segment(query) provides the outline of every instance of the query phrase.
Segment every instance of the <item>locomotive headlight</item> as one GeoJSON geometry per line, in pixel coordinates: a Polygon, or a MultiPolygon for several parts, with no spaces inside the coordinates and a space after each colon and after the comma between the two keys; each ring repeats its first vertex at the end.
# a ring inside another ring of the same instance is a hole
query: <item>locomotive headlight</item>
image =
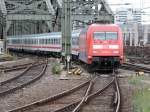
{"type": "Polygon", "coordinates": [[[120,52],[118,51],[113,51],[113,53],[118,54],[120,52]]]}
{"type": "Polygon", "coordinates": [[[119,45],[109,45],[109,49],[119,49],[119,45]]]}

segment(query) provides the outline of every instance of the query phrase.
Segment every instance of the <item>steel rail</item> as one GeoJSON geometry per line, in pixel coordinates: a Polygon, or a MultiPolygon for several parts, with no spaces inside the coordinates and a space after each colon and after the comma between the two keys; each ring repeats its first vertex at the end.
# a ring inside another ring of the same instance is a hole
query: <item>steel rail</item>
{"type": "Polygon", "coordinates": [[[33,67],[43,64],[43,63],[38,64],[40,63],[33,64],[35,63],[33,63],[29,65],[23,72],[18,75],[4,81],[0,82],[0,84],[1,86],[14,80],[22,76],[27,72],[33,67]]]}
{"type": "Polygon", "coordinates": [[[115,77],[115,82],[117,93],[117,105],[115,111],[115,112],[119,112],[120,110],[121,97],[119,86],[118,81],[116,75],[115,77]]]}
{"type": "Polygon", "coordinates": [[[49,97],[45,99],[42,99],[38,101],[28,104],[24,106],[19,107],[8,111],[9,112],[16,112],[20,111],[18,112],[30,109],[40,105],[45,104],[45,103],[54,101],[60,98],[70,94],[76,91],[90,83],[91,79],[77,86],[72,88],[72,89],[67,90],[53,96],[49,97]]]}
{"type": "Polygon", "coordinates": [[[91,81],[85,95],[78,105],[76,107],[72,112],[77,112],[81,109],[80,108],[84,103],[86,99],[86,98],[90,93],[92,89],[95,79],[91,81]]]}
{"type": "MultiPolygon", "coordinates": [[[[86,103],[98,95],[100,95],[102,93],[108,88],[112,85],[115,79],[114,77],[104,88],[100,89],[97,91],[91,94],[86,96],[86,98],[84,95],[83,99],[79,99],[76,101],[70,104],[69,104],[66,106],[62,108],[58,109],[52,112],[78,112],[85,103],[86,103]]],[[[88,89],[86,94],[90,93],[88,91],[91,89],[88,89]]]]}
{"type": "Polygon", "coordinates": [[[141,71],[139,70],[146,72],[146,73],[150,73],[150,68],[137,65],[133,64],[125,63],[120,67],[124,69],[134,70],[141,71]]]}
{"type": "Polygon", "coordinates": [[[3,72],[9,72],[13,71],[27,68],[27,66],[31,65],[33,63],[29,63],[27,64],[19,65],[10,67],[2,68],[0,69],[2,73],[3,72]]]}
{"type": "MultiPolygon", "coordinates": [[[[4,88],[4,90],[0,92],[0,96],[8,94],[15,91],[16,90],[17,90],[26,86],[27,85],[31,84],[32,83],[41,77],[44,73],[46,69],[47,65],[47,63],[45,63],[44,67],[40,73],[35,77],[31,80],[20,85],[9,89],[6,88],[6,91],[4,88]]],[[[15,81],[13,80],[17,79],[22,76],[26,73],[28,72],[26,71],[29,71],[32,67],[39,66],[37,65],[32,65],[34,66],[30,66],[24,71],[19,75],[15,77],[10,79],[3,82],[1,82],[1,86],[5,85],[4,86],[6,85],[4,84],[11,83],[11,81],[15,81]]],[[[38,64],[41,66],[43,66],[44,62],[43,64],[38,64]]]]}

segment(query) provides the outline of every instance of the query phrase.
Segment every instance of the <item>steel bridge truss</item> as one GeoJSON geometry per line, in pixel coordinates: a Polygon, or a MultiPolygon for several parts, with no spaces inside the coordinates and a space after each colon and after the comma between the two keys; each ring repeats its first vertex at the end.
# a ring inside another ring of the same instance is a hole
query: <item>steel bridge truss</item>
{"type": "MultiPolygon", "coordinates": [[[[63,0],[0,0],[0,30],[2,35],[2,26],[4,26],[5,30],[7,33],[7,35],[17,35],[28,34],[41,33],[55,31],[60,31],[61,29],[61,16],[62,6],[63,0]]],[[[76,29],[95,22],[106,23],[111,23],[113,19],[113,14],[111,10],[105,1],[106,0],[73,0],[69,3],[71,4],[71,14],[72,26],[75,30],[76,29]]]]}

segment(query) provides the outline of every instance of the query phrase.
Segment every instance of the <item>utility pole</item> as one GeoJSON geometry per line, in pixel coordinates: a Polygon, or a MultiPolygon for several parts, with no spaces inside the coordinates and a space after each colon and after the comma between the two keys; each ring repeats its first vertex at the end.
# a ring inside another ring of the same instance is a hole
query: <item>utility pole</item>
{"type": "Polygon", "coordinates": [[[68,71],[69,71],[71,60],[71,28],[72,30],[71,23],[71,9],[70,0],[63,0],[62,8],[61,19],[61,23],[62,39],[62,56],[65,61],[66,66],[68,71]]]}
{"type": "Polygon", "coordinates": [[[3,45],[4,53],[7,53],[7,44],[6,46],[7,42],[7,38],[5,37],[7,37],[6,28],[6,15],[1,14],[0,17],[0,25],[2,29],[3,41],[3,45]]]}
{"type": "Polygon", "coordinates": [[[5,53],[7,54],[7,38],[6,25],[6,15],[4,15],[3,18],[3,40],[4,52],[5,53]]]}

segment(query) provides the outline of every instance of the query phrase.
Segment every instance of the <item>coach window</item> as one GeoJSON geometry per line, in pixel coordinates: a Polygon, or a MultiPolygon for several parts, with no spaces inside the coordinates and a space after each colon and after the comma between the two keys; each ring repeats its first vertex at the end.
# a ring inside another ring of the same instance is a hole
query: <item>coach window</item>
{"type": "Polygon", "coordinates": [[[54,44],[56,44],[56,39],[54,39],[54,44]]]}
{"type": "Polygon", "coordinates": [[[33,44],[35,44],[35,39],[33,39],[33,44]]]}
{"type": "Polygon", "coordinates": [[[50,39],[48,39],[48,44],[50,44],[50,39]]]}
{"type": "Polygon", "coordinates": [[[60,44],[60,39],[58,39],[58,44],[60,44]]]}
{"type": "Polygon", "coordinates": [[[27,44],[27,39],[25,39],[25,44],[27,44]]]}
{"type": "Polygon", "coordinates": [[[28,39],[26,39],[26,44],[28,44],[28,39]]]}
{"type": "Polygon", "coordinates": [[[36,38],[35,43],[36,44],[38,44],[38,40],[36,38]]]}
{"type": "Polygon", "coordinates": [[[57,39],[55,39],[55,44],[57,44],[57,39]]]}
{"type": "Polygon", "coordinates": [[[60,39],[58,39],[58,44],[60,44],[60,39]]]}
{"type": "Polygon", "coordinates": [[[47,45],[49,40],[47,39],[46,39],[46,43],[47,45]]]}
{"type": "Polygon", "coordinates": [[[44,44],[44,39],[42,39],[42,44],[44,44]]]}
{"type": "Polygon", "coordinates": [[[32,44],[34,44],[34,39],[32,39],[32,44]]]}
{"type": "Polygon", "coordinates": [[[44,45],[45,43],[45,39],[41,39],[43,40],[42,44],[44,45]]]}
{"type": "Polygon", "coordinates": [[[46,44],[46,39],[44,39],[44,44],[46,44]]]}
{"type": "Polygon", "coordinates": [[[42,44],[44,44],[44,39],[42,39],[42,44]]]}
{"type": "Polygon", "coordinates": [[[55,44],[57,44],[57,39],[55,39],[55,44]]]}
{"type": "Polygon", "coordinates": [[[33,40],[32,38],[30,44],[33,44],[33,40]]]}
{"type": "Polygon", "coordinates": [[[42,39],[39,39],[40,46],[42,43],[42,39]]]}
{"type": "Polygon", "coordinates": [[[51,44],[53,44],[53,39],[51,39],[51,44]]]}
{"type": "Polygon", "coordinates": [[[58,39],[56,39],[56,44],[58,44],[58,39]]]}
{"type": "Polygon", "coordinates": [[[41,44],[43,44],[43,39],[41,39],[41,44]]]}
{"type": "Polygon", "coordinates": [[[47,43],[47,39],[44,39],[45,46],[47,43]]]}
{"type": "Polygon", "coordinates": [[[29,39],[29,44],[32,44],[32,39],[29,39]]]}
{"type": "Polygon", "coordinates": [[[54,44],[56,44],[56,39],[54,39],[54,44]]]}
{"type": "Polygon", "coordinates": [[[61,44],[61,39],[59,39],[59,44],[61,44]]]}
{"type": "Polygon", "coordinates": [[[51,39],[49,39],[49,44],[51,44],[51,39]]]}
{"type": "Polygon", "coordinates": [[[35,44],[35,39],[33,39],[33,44],[35,44]]]}
{"type": "Polygon", "coordinates": [[[36,40],[34,38],[33,40],[33,44],[36,44],[36,40]]]}
{"type": "Polygon", "coordinates": [[[47,44],[49,44],[49,39],[47,39],[47,44]]]}
{"type": "Polygon", "coordinates": [[[54,39],[54,44],[56,44],[56,39],[54,39]]]}
{"type": "Polygon", "coordinates": [[[49,45],[51,43],[51,39],[47,39],[49,40],[49,45]]]}
{"type": "Polygon", "coordinates": [[[56,44],[58,44],[58,39],[56,39],[56,44]]]}
{"type": "Polygon", "coordinates": [[[27,38],[27,44],[31,43],[30,42],[29,38],[28,40],[27,38]]]}
{"type": "Polygon", "coordinates": [[[46,44],[46,39],[44,39],[44,44],[46,44]]]}
{"type": "Polygon", "coordinates": [[[50,41],[49,44],[51,44],[51,39],[48,40],[50,41]]]}
{"type": "Polygon", "coordinates": [[[39,44],[41,44],[41,39],[39,39],[39,44]]]}
{"type": "Polygon", "coordinates": [[[52,44],[54,44],[53,38],[52,40],[52,44]]]}
{"type": "Polygon", "coordinates": [[[27,44],[29,44],[29,39],[27,39],[27,44]]]}
{"type": "Polygon", "coordinates": [[[42,44],[42,39],[39,39],[40,44],[42,44]]]}
{"type": "Polygon", "coordinates": [[[30,44],[30,39],[28,39],[28,44],[30,44]]]}
{"type": "Polygon", "coordinates": [[[45,40],[45,46],[47,43],[47,39],[43,39],[45,40]]]}

